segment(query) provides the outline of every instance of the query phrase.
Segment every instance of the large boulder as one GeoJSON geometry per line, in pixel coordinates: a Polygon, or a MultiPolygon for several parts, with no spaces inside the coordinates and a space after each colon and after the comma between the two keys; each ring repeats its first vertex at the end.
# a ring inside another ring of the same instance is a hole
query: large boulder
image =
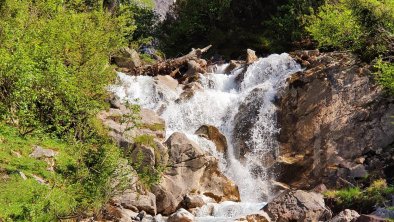
{"type": "Polygon", "coordinates": [[[197,194],[203,194],[213,198],[219,202],[228,200],[239,201],[240,198],[237,186],[220,172],[218,168],[218,160],[207,154],[195,143],[187,138],[185,134],[176,132],[170,136],[166,142],[168,149],[169,159],[168,164],[170,167],[165,173],[159,185],[153,187],[153,192],[156,196],[157,212],[166,215],[170,215],[182,206],[183,201],[186,195],[197,194]]]}
{"type": "Polygon", "coordinates": [[[278,161],[273,170],[279,174],[278,180],[297,188],[308,189],[320,183],[326,184],[329,188],[343,186],[343,179],[352,182],[360,177],[364,177],[376,171],[379,177],[384,177],[382,169],[392,163],[393,152],[387,154],[386,148],[394,142],[394,126],[391,122],[394,114],[394,100],[386,95],[383,89],[375,83],[368,66],[361,62],[356,56],[349,53],[321,53],[317,51],[295,52],[293,55],[299,62],[305,66],[305,70],[292,75],[288,80],[288,85],[281,94],[278,103],[278,122],[280,126],[279,140],[280,144],[278,161]]]}
{"type": "Polygon", "coordinates": [[[121,205],[123,208],[132,210],[136,208],[140,211],[144,211],[152,215],[156,215],[156,199],[155,195],[149,192],[139,193],[134,190],[126,190],[126,191],[121,194],[122,195],[115,196],[112,200],[114,205],[121,205]]]}
{"type": "Polygon", "coordinates": [[[290,191],[284,192],[280,195],[267,204],[263,209],[273,221],[282,222],[286,222],[295,221],[300,222],[311,221],[325,221],[329,220],[332,216],[331,212],[325,205],[323,197],[321,194],[299,190],[290,191]]]}
{"type": "Polygon", "coordinates": [[[171,215],[168,219],[167,222],[194,222],[195,220],[194,216],[190,213],[184,209],[182,208],[176,212],[171,215]]]}
{"type": "Polygon", "coordinates": [[[212,141],[215,144],[216,148],[217,151],[224,154],[227,152],[227,140],[225,136],[214,126],[210,125],[203,125],[194,133],[198,135],[212,141]]]}

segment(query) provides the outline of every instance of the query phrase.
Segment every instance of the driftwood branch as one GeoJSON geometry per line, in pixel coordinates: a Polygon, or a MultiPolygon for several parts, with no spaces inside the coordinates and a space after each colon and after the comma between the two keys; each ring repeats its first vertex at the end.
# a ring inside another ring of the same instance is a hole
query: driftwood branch
{"type": "Polygon", "coordinates": [[[135,68],[134,70],[131,70],[130,74],[135,75],[146,75],[150,76],[165,75],[170,75],[174,76],[182,72],[179,70],[183,70],[188,69],[183,74],[182,78],[190,77],[195,75],[197,73],[205,73],[206,71],[207,62],[203,59],[201,59],[202,54],[208,51],[212,47],[210,45],[206,47],[201,49],[192,49],[192,51],[185,55],[177,58],[161,61],[155,64],[135,68]]]}

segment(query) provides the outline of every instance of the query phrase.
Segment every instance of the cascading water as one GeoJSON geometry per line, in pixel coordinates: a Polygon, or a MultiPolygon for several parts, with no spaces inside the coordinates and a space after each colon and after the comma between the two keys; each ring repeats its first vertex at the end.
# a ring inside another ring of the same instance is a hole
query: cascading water
{"type": "MultiPolygon", "coordinates": [[[[176,102],[182,90],[163,90],[159,92],[152,77],[143,76],[131,77],[119,72],[119,84],[111,87],[112,91],[123,100],[136,101],[142,106],[159,112],[166,122],[166,133],[168,137],[174,132],[179,131],[184,133],[201,145],[201,147],[219,159],[221,164],[220,169],[238,185],[241,197],[241,203],[229,203],[215,204],[213,213],[214,221],[218,221],[218,218],[228,218],[224,220],[259,210],[269,194],[269,178],[263,163],[265,155],[276,155],[277,144],[275,136],[278,132],[275,116],[276,109],[273,103],[277,90],[284,86],[286,77],[300,70],[300,66],[287,54],[275,55],[260,59],[248,67],[247,71],[242,74],[242,69],[235,70],[230,74],[223,74],[223,70],[227,65],[218,66],[215,73],[201,75],[199,80],[204,90],[196,91],[193,97],[184,101],[176,102]],[[261,95],[261,104],[251,130],[251,135],[247,143],[250,148],[250,152],[246,154],[242,161],[239,160],[239,151],[233,147],[234,119],[238,112],[238,108],[251,92],[257,90],[261,95]],[[229,143],[226,158],[219,154],[211,142],[194,135],[195,131],[203,124],[213,125],[219,128],[226,137],[229,143]],[[259,173],[255,172],[257,166],[259,173]]],[[[203,222],[206,214],[203,206],[197,214],[203,222]]]]}

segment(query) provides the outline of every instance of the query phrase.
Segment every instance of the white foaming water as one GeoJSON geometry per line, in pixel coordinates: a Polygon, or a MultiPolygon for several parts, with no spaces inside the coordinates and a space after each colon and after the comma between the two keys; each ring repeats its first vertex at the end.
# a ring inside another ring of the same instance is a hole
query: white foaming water
{"type": "Polygon", "coordinates": [[[260,210],[269,193],[269,177],[264,166],[265,157],[271,155],[274,159],[277,152],[277,142],[275,136],[278,132],[275,113],[277,109],[273,103],[277,90],[284,86],[286,78],[291,74],[300,70],[300,66],[287,54],[275,55],[260,59],[248,67],[241,79],[242,69],[237,69],[228,75],[219,73],[224,71],[227,65],[218,66],[214,74],[201,75],[200,82],[204,89],[196,92],[192,98],[180,102],[175,100],[180,96],[181,90],[172,90],[158,87],[152,77],[142,76],[132,77],[119,73],[119,83],[109,89],[122,99],[132,101],[138,99],[138,103],[142,106],[159,112],[166,122],[166,135],[170,136],[173,132],[179,131],[185,133],[191,139],[197,142],[205,151],[209,152],[220,160],[220,166],[222,171],[238,185],[242,203],[225,202],[220,204],[209,204],[198,210],[199,221],[219,221],[245,214],[251,213],[260,210]],[[240,105],[252,91],[256,89],[260,90],[261,106],[251,131],[251,138],[246,142],[251,151],[245,157],[242,163],[237,159],[236,151],[232,145],[234,126],[234,119],[240,105]],[[219,128],[226,137],[229,145],[226,159],[216,151],[213,143],[193,134],[203,124],[213,125],[219,128]],[[208,207],[213,208],[213,212],[207,213],[208,207]],[[255,172],[257,166],[259,173],[255,172]]]}

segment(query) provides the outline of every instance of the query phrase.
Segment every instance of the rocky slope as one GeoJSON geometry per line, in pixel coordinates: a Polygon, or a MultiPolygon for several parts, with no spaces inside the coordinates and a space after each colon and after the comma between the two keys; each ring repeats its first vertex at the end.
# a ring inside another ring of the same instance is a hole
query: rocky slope
{"type": "Polygon", "coordinates": [[[393,163],[393,152],[390,148],[394,141],[394,127],[393,123],[394,109],[394,102],[392,98],[387,96],[382,88],[374,82],[369,66],[358,60],[354,55],[347,53],[321,53],[317,51],[293,52],[293,57],[306,68],[304,70],[291,76],[288,80],[288,85],[283,91],[278,102],[278,122],[281,128],[279,135],[280,147],[278,161],[274,168],[279,174],[278,180],[298,188],[310,188],[322,182],[329,187],[338,187],[352,183],[361,178],[370,177],[382,177],[392,181],[393,163]]]}

